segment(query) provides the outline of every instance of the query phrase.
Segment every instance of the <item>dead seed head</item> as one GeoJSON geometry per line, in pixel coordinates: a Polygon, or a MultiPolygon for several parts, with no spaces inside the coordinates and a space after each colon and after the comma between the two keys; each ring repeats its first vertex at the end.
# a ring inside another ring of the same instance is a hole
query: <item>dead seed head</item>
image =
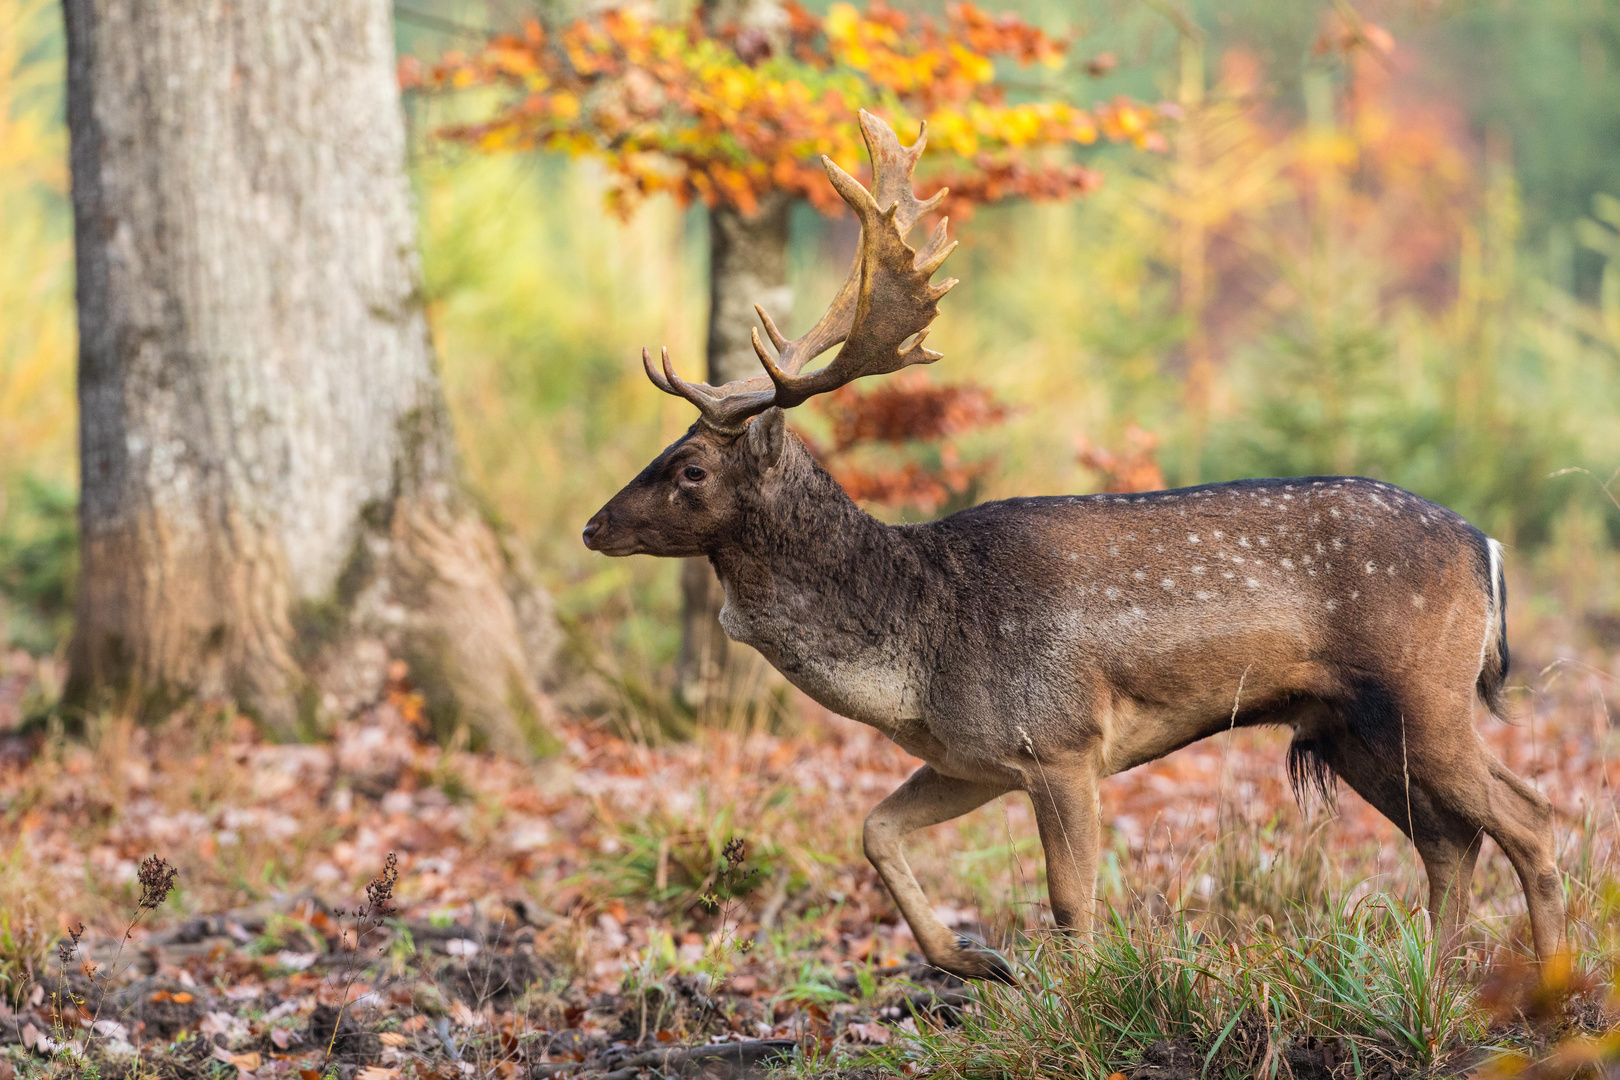
{"type": "Polygon", "coordinates": [[[84,927],[81,923],[73,927],[68,928],[66,938],[58,942],[57,948],[60,961],[64,969],[72,960],[76,952],[79,941],[84,932],[84,927]]]}
{"type": "Polygon", "coordinates": [[[380,918],[392,915],[395,909],[392,900],[398,876],[397,855],[391,851],[386,858],[383,871],[367,885],[368,913],[372,918],[380,918]]]}
{"type": "Polygon", "coordinates": [[[157,908],[166,900],[175,886],[177,877],[177,869],[155,854],[143,861],[139,869],[138,878],[142,890],[139,905],[140,909],[151,910],[157,908]]]}

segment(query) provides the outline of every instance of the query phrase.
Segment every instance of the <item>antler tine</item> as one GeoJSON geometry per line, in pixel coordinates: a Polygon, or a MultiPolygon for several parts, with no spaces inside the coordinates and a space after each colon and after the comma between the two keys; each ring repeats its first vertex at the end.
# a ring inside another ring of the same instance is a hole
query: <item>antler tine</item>
{"type": "Polygon", "coordinates": [[[830,181],[861,222],[861,247],[834,300],[817,324],[801,338],[787,340],[766,312],[756,305],[756,311],[779,357],[773,360],[755,329],[751,341],[766,374],[718,386],[684,381],[675,373],[666,348],[659,368],[654,366],[649,350],[642,350],[645,373],[658,389],[689,401],[701,411],[703,424],[721,432],[740,433],[748,419],[774,406],[787,408],[864,376],[887,373],[940,359],[942,355],[922,347],[940,299],[956,282],[954,278],[932,285],[930,279],[956,245],[947,238],[947,222],[942,219],[920,251],[914,251],[905,240],[917,220],[940,204],[944,190],[926,200],[916,199],[911,176],[925,144],[926,125],[911,147],[903,147],[889,125],[863,110],[859,118],[873,169],[873,191],[869,191],[825,156],[822,160],[830,181]],[[807,376],[800,373],[809,360],[842,341],[844,346],[828,366],[807,376]]]}
{"type": "MultiPolygon", "coordinates": [[[[756,350],[776,389],[776,405],[786,408],[867,375],[886,374],[914,364],[935,362],[941,355],[921,346],[937,310],[937,302],[957,281],[952,278],[933,286],[929,280],[956,245],[948,240],[945,221],[940,223],[921,252],[913,251],[904,239],[919,216],[936,206],[944,191],[928,200],[918,200],[911,188],[911,174],[922,147],[922,138],[906,149],[887,125],[863,111],[860,118],[874,169],[875,196],[830,160],[822,159],[831,182],[862,223],[862,241],[857,266],[822,322],[807,337],[778,345],[783,362],[774,364],[756,338],[756,350]],[[836,330],[845,345],[825,368],[808,375],[799,375],[812,347],[836,330]]],[[[774,343],[780,336],[772,325],[766,324],[774,343]]]]}
{"type": "MultiPolygon", "coordinates": [[[[947,193],[943,190],[926,200],[917,199],[912,187],[912,174],[926,144],[926,121],[922,124],[917,140],[909,147],[902,147],[895,132],[882,120],[861,109],[859,120],[873,171],[873,189],[870,193],[852,180],[864,200],[873,202],[878,208],[896,207],[895,227],[903,241],[920,217],[932,211],[947,193]]],[[[866,245],[864,239],[867,224],[860,209],[840,187],[840,192],[863,223],[863,242],[842,285],[820,321],[802,337],[788,341],[765,312],[756,307],[766,331],[780,356],[775,367],[785,375],[798,375],[810,360],[845,340],[855,319],[866,245]]],[[[936,228],[936,238],[924,249],[932,258],[944,234],[936,228]]],[[[830,175],[837,166],[824,156],[823,163],[830,175]]]]}
{"type": "Polygon", "coordinates": [[[661,349],[661,367],[654,367],[649,349],[643,348],[643,365],[649,380],[663,392],[682,398],[699,409],[704,424],[715,430],[728,433],[739,433],[743,428],[745,421],[774,405],[775,389],[768,377],[761,375],[744,380],[738,380],[715,387],[705,383],[689,383],[675,374],[667,347],[661,349]]]}
{"type": "Polygon", "coordinates": [[[947,192],[942,190],[926,200],[917,200],[913,187],[913,172],[926,144],[927,123],[922,121],[917,139],[910,147],[902,147],[896,134],[885,122],[861,109],[859,119],[873,169],[873,187],[870,194],[879,209],[897,206],[896,225],[902,239],[908,236],[916,221],[936,208],[947,192]]]}

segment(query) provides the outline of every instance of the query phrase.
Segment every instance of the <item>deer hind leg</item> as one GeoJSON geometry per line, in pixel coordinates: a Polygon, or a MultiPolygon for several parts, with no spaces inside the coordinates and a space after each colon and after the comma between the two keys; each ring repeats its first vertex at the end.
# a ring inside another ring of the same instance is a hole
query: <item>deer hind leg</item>
{"type": "Polygon", "coordinates": [[[1536,958],[1545,962],[1564,948],[1565,914],[1562,880],[1555,862],[1556,843],[1551,802],[1481,748],[1481,781],[1466,793],[1475,802],[1482,803],[1480,810],[1483,826],[1512,862],[1526,897],[1536,958]]]}
{"type": "Polygon", "coordinates": [[[1537,958],[1547,960],[1562,947],[1564,912],[1561,880],[1556,867],[1551,804],[1483,749],[1465,712],[1459,711],[1457,720],[1436,730],[1432,738],[1422,738],[1416,725],[1407,725],[1413,736],[1405,751],[1404,770],[1400,754],[1373,754],[1353,734],[1337,739],[1333,765],[1352,787],[1415,839],[1430,879],[1431,909],[1437,942],[1452,946],[1466,905],[1466,894],[1482,833],[1496,841],[1514,867],[1526,897],[1537,958]],[[1412,815],[1409,824],[1406,807],[1407,775],[1410,779],[1412,815]]]}
{"type": "Polygon", "coordinates": [[[947,777],[925,764],[876,807],[866,819],[863,835],[865,853],[885,883],[931,965],[963,978],[988,978],[1012,984],[1016,982],[1007,961],[998,953],[948,929],[934,912],[905,858],[901,842],[908,833],[959,817],[1010,790],[1011,786],[977,783],[947,777]]]}
{"type": "Polygon", "coordinates": [[[1414,786],[1422,786],[1439,810],[1465,823],[1470,830],[1482,831],[1496,841],[1514,867],[1526,897],[1534,948],[1539,960],[1548,960],[1562,948],[1565,918],[1561,878],[1556,867],[1552,804],[1488,753],[1471,725],[1471,693],[1468,702],[1450,710],[1436,709],[1432,715],[1451,718],[1413,735],[1411,765],[1414,786]]]}
{"type": "Polygon", "coordinates": [[[1478,832],[1493,838],[1513,865],[1526,898],[1534,949],[1539,960],[1549,960],[1563,945],[1565,914],[1561,878],[1556,866],[1551,803],[1485,751],[1470,728],[1466,733],[1466,750],[1445,755],[1443,768],[1426,769],[1424,784],[1434,802],[1478,832]]]}
{"type": "Polygon", "coordinates": [[[1372,752],[1356,737],[1345,732],[1325,747],[1330,765],[1354,791],[1383,814],[1414,842],[1424,866],[1429,893],[1427,906],[1435,948],[1434,959],[1437,964],[1455,952],[1469,908],[1471,884],[1484,830],[1438,805],[1423,785],[1409,781],[1410,760],[1404,769],[1400,760],[1372,752]]]}

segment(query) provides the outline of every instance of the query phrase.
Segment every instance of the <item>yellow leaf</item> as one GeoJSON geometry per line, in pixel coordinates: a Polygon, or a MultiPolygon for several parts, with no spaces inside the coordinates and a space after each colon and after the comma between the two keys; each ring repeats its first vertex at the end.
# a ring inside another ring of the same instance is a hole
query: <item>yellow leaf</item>
{"type": "Polygon", "coordinates": [[[851,4],[839,2],[831,5],[824,23],[825,32],[830,40],[846,40],[854,35],[860,20],[858,12],[851,4]]]}
{"type": "Polygon", "coordinates": [[[551,112],[560,119],[572,120],[578,117],[580,112],[580,104],[576,95],[566,91],[559,91],[551,96],[550,103],[551,112]]]}

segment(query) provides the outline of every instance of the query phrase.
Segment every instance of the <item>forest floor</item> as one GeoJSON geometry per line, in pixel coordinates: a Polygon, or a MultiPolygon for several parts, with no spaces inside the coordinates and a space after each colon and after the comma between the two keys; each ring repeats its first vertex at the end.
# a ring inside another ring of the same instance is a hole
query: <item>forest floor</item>
{"type": "Polygon", "coordinates": [[[1578,958],[1549,981],[1528,976],[1524,906],[1506,861],[1487,840],[1464,957],[1440,976],[1402,952],[1421,932],[1421,870],[1400,832],[1341,785],[1337,813],[1296,808],[1284,773],[1285,732],[1240,729],[1105,782],[1102,893],[1115,917],[1093,943],[1047,935],[1039,848],[1028,800],[1011,796],[911,839],[907,855],[945,923],[1009,951],[1021,986],[984,992],[928,968],[859,847],[862,816],[919,763],[871,731],[805,704],[792,732],[703,730],[691,741],[645,746],[586,724],[567,728],[567,752],[551,762],[523,765],[428,742],[407,674],[324,744],[272,745],[246,719],[199,707],[152,726],[101,717],[81,737],[15,733],[21,694],[52,675],[49,663],[14,653],[0,665],[0,1079],[37,1073],[366,1080],[766,1073],[1179,1077],[1397,1075],[1484,1069],[1503,1076],[1620,1075],[1612,984],[1620,948],[1620,736],[1607,660],[1566,650],[1536,673],[1513,726],[1480,714],[1479,729],[1495,753],[1555,801],[1578,958]],[[142,907],[162,883],[157,858],[178,875],[166,900],[142,907]]]}

